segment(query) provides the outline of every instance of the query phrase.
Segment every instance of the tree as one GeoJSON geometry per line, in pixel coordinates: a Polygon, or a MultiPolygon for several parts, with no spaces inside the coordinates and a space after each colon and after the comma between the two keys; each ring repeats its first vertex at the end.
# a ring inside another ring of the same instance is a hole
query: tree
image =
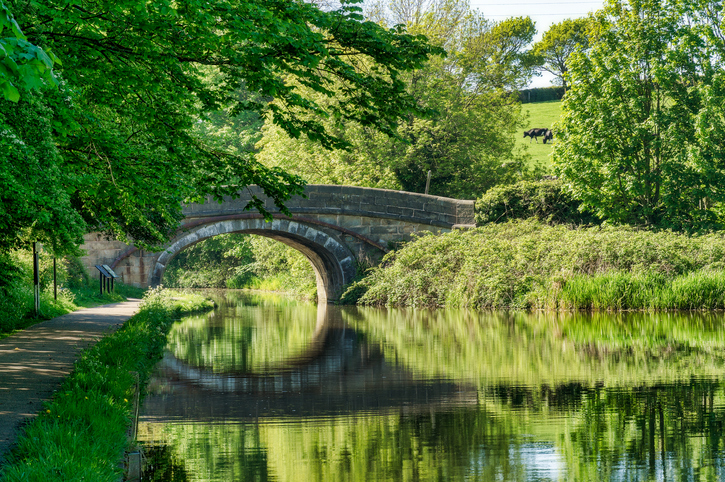
{"type": "Polygon", "coordinates": [[[576,19],[567,19],[557,24],[553,24],[544,34],[542,39],[533,46],[532,52],[537,58],[541,70],[552,73],[566,90],[567,86],[565,76],[567,69],[566,62],[570,55],[578,49],[586,49],[589,45],[587,32],[589,21],[586,17],[576,19]]]}
{"type": "Polygon", "coordinates": [[[556,169],[575,196],[600,217],[619,222],[692,231],[719,226],[717,207],[725,198],[725,164],[722,155],[725,137],[718,129],[723,127],[723,38],[720,29],[722,5],[718,0],[705,2],[648,0],[625,2],[611,0],[594,18],[596,35],[589,50],[573,53],[568,61],[570,89],[564,99],[562,119],[558,126],[560,141],[555,145],[553,155],[556,169]]]}
{"type": "MultiPolygon", "coordinates": [[[[401,116],[418,110],[399,76],[422,65],[431,53],[440,53],[422,38],[364,21],[353,1],[328,12],[301,0],[140,1],[134,0],[47,0],[10,0],[10,5],[31,44],[49,46],[64,62],[57,72],[61,80],[58,95],[42,93],[49,129],[58,152],[59,188],[67,194],[66,208],[80,214],[87,229],[102,231],[145,246],[158,246],[175,230],[181,215],[181,202],[235,194],[246,185],[257,184],[283,208],[284,200],[301,191],[304,181],[279,169],[265,167],[254,159],[253,153],[236,151],[222,142],[205,142],[194,127],[210,113],[225,109],[235,115],[269,118],[295,138],[302,134],[326,147],[345,147],[345,141],[325,128],[320,118],[351,120],[392,134],[401,116]],[[323,105],[303,94],[302,87],[330,101],[323,105]],[[219,82],[206,82],[212,70],[219,82]],[[240,88],[252,95],[239,96],[240,88]]],[[[264,211],[261,201],[254,199],[249,207],[264,211]]]]}
{"type": "Polygon", "coordinates": [[[57,80],[52,70],[54,63],[59,61],[54,54],[28,42],[20,27],[9,8],[0,0],[0,54],[0,99],[16,102],[21,98],[19,88],[37,89],[46,84],[57,85],[57,80]],[[11,35],[3,35],[4,30],[11,35]]]}
{"type": "Polygon", "coordinates": [[[392,2],[388,5],[378,5],[375,11],[379,22],[405,21],[408,32],[427,36],[432,43],[445,49],[448,56],[435,56],[421,69],[404,74],[406,90],[418,104],[430,112],[427,116],[409,114],[399,126],[396,136],[384,136],[354,122],[330,121],[330,128],[338,129],[354,147],[349,151],[320,152],[303,139],[295,140],[273,127],[266,126],[259,158],[270,165],[280,165],[287,158],[294,158],[295,172],[312,181],[394,188],[424,193],[428,170],[432,171],[430,193],[443,196],[469,198],[476,197],[495,184],[519,180],[526,169],[524,156],[515,151],[514,134],[520,123],[520,104],[509,92],[524,84],[532,73],[523,47],[533,39],[535,30],[530,18],[517,18],[493,23],[471,9],[466,0],[441,0],[426,2],[392,2]]]}

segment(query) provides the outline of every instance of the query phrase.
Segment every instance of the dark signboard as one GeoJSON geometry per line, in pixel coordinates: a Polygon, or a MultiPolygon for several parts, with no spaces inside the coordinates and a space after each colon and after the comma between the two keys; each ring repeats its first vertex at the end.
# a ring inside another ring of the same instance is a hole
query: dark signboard
{"type": "Polygon", "coordinates": [[[101,266],[109,273],[110,277],[115,278],[119,278],[119,277],[110,266],[104,264],[104,265],[101,266]]]}

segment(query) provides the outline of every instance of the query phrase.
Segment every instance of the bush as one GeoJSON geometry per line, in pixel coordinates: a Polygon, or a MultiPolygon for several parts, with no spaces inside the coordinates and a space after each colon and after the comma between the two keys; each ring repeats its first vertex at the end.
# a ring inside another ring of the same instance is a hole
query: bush
{"type": "Polygon", "coordinates": [[[499,223],[517,219],[535,218],[549,224],[562,224],[583,225],[600,224],[600,220],[592,214],[580,211],[580,202],[572,197],[570,193],[563,191],[560,180],[544,180],[540,181],[523,181],[510,185],[497,186],[487,191],[476,203],[476,224],[499,223]]]}
{"type": "Polygon", "coordinates": [[[690,236],[666,231],[654,232],[625,227],[595,227],[572,229],[562,225],[551,226],[534,220],[493,223],[472,230],[421,236],[398,251],[388,254],[380,267],[374,269],[358,288],[367,290],[360,300],[360,304],[431,307],[439,306],[502,309],[528,309],[535,308],[558,309],[725,309],[725,237],[721,234],[690,236]]]}
{"type": "Polygon", "coordinates": [[[522,104],[529,103],[553,101],[558,101],[562,99],[565,93],[565,90],[563,86],[554,86],[552,87],[538,88],[526,89],[519,91],[519,99],[522,104]]]}

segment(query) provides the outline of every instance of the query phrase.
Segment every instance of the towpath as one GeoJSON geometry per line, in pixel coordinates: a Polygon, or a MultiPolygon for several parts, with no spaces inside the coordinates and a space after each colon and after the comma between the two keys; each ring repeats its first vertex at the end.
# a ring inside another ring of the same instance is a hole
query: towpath
{"type": "Polygon", "coordinates": [[[104,335],[115,330],[138,310],[141,300],[129,299],[128,301],[79,310],[32,326],[14,335],[0,340],[0,467],[15,441],[18,430],[26,420],[35,416],[42,408],[43,402],[51,398],[65,377],[69,374],[80,351],[96,342],[104,335]]]}

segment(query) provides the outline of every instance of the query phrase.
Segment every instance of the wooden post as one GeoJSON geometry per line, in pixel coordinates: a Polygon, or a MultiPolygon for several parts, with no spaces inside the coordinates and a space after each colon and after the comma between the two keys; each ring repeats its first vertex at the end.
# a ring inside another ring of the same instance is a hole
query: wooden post
{"type": "Polygon", "coordinates": [[[427,174],[427,178],[425,190],[425,194],[427,195],[429,191],[430,182],[431,178],[432,171],[430,169],[427,174]]]}
{"type": "Polygon", "coordinates": [[[57,300],[57,267],[56,258],[54,255],[53,260],[53,275],[54,295],[54,300],[58,301],[57,300]]]}
{"type": "Polygon", "coordinates": [[[39,259],[37,247],[37,242],[33,242],[33,269],[34,291],[34,305],[36,318],[40,313],[40,302],[39,295],[40,291],[39,282],[39,259]]]}

